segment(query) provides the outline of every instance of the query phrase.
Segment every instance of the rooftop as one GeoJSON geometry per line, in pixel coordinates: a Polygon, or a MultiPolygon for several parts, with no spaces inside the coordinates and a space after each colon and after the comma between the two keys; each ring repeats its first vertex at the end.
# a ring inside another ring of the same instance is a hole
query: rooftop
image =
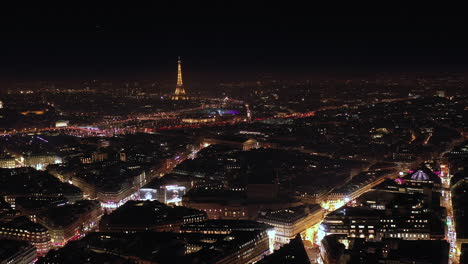
{"type": "Polygon", "coordinates": [[[82,179],[88,183],[99,187],[105,191],[114,191],[119,189],[123,184],[128,184],[132,177],[136,176],[143,172],[143,167],[139,165],[135,164],[116,161],[109,162],[98,162],[89,164],[73,163],[53,167],[56,171],[63,175],[71,175],[74,179],[74,177],[82,179]]]}
{"type": "Polygon", "coordinates": [[[235,230],[266,230],[273,227],[270,225],[254,221],[246,220],[235,220],[211,219],[206,221],[184,224],[180,230],[192,230],[196,229],[205,230],[214,230],[212,229],[221,230],[230,230],[228,231],[235,230]]]}
{"type": "Polygon", "coordinates": [[[247,232],[235,231],[229,234],[217,235],[211,234],[189,233],[140,232],[132,234],[100,232],[88,234],[84,239],[67,244],[65,247],[54,252],[54,256],[47,255],[46,260],[52,261],[53,257],[57,259],[66,257],[69,252],[82,252],[87,255],[90,250],[106,253],[117,254],[121,256],[137,257],[146,260],[163,264],[184,263],[215,263],[233,253],[248,242],[259,238],[259,236],[266,236],[266,233],[259,231],[247,232]],[[197,252],[186,254],[186,246],[200,247],[201,249],[197,252]]]}
{"type": "Polygon", "coordinates": [[[399,240],[397,249],[390,250],[389,254],[387,258],[390,259],[404,261],[410,261],[420,263],[422,262],[427,263],[444,263],[448,259],[449,249],[449,244],[444,240],[399,240]]]}
{"type": "Polygon", "coordinates": [[[273,254],[267,256],[263,259],[256,263],[261,264],[275,264],[279,263],[298,264],[310,264],[309,258],[302,242],[300,235],[298,235],[287,244],[282,247],[278,250],[274,251],[273,254]]]}
{"type": "Polygon", "coordinates": [[[22,168],[18,169],[0,169],[0,194],[7,195],[41,194],[42,196],[53,195],[53,196],[60,195],[79,195],[82,193],[80,189],[70,184],[61,182],[53,176],[45,172],[35,170],[31,168],[22,168]]]}
{"type": "Polygon", "coordinates": [[[142,228],[146,227],[150,228],[156,225],[183,221],[184,217],[200,215],[202,217],[206,217],[206,213],[195,209],[179,206],[172,207],[158,201],[129,201],[108,215],[103,216],[101,225],[109,227],[115,226],[138,227],[142,228]]]}
{"type": "Polygon", "coordinates": [[[0,222],[0,229],[5,228],[9,228],[22,230],[26,230],[32,232],[44,232],[48,230],[42,225],[38,223],[35,223],[30,220],[26,216],[22,216],[14,219],[8,222],[0,222]]]}
{"type": "Polygon", "coordinates": [[[64,227],[72,223],[77,220],[80,216],[100,207],[99,201],[95,200],[79,200],[72,204],[67,204],[62,206],[52,207],[39,214],[37,218],[44,219],[48,226],[59,227],[64,227]]]}
{"type": "Polygon", "coordinates": [[[417,181],[421,181],[425,182],[430,181],[441,184],[441,180],[439,176],[435,173],[425,166],[423,166],[419,168],[412,172],[411,172],[404,177],[404,179],[408,180],[417,181]]]}
{"type": "Polygon", "coordinates": [[[381,210],[379,210],[366,207],[350,207],[346,206],[341,208],[330,213],[326,218],[335,217],[378,217],[384,214],[381,210]]]}
{"type": "Polygon", "coordinates": [[[62,197],[39,197],[33,196],[31,197],[19,197],[15,199],[15,204],[20,207],[25,209],[34,210],[38,210],[53,206],[62,205],[66,204],[68,201],[66,198],[62,197]]]}
{"type": "Polygon", "coordinates": [[[264,219],[277,221],[284,222],[294,222],[309,215],[310,213],[314,213],[318,211],[323,211],[322,207],[319,205],[301,205],[303,206],[292,207],[283,209],[262,211],[259,214],[259,219],[264,219]]]}

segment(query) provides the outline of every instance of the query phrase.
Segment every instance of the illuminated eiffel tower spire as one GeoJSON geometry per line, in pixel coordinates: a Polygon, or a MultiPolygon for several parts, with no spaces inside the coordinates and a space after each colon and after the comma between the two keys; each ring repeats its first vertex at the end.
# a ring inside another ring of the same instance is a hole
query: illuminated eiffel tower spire
{"type": "Polygon", "coordinates": [[[172,97],[173,100],[184,100],[189,98],[186,95],[186,94],[185,90],[183,86],[182,76],[181,61],[179,56],[178,59],[178,67],[177,82],[175,91],[173,96],[172,97]]]}

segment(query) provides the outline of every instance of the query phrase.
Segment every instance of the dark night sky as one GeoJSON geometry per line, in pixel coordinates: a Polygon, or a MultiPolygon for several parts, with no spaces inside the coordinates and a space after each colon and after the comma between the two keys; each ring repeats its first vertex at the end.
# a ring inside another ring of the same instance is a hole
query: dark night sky
{"type": "Polygon", "coordinates": [[[193,73],[208,74],[266,72],[282,72],[280,73],[360,70],[440,70],[463,69],[467,58],[465,29],[466,17],[450,10],[394,9],[383,7],[378,10],[368,11],[356,8],[339,10],[309,7],[289,9],[290,8],[261,6],[253,8],[245,8],[237,6],[202,6],[197,4],[183,9],[156,7],[95,6],[41,7],[2,9],[0,30],[1,34],[0,57],[1,76],[24,78],[125,74],[172,72],[177,55],[183,56],[185,69],[193,73]]]}

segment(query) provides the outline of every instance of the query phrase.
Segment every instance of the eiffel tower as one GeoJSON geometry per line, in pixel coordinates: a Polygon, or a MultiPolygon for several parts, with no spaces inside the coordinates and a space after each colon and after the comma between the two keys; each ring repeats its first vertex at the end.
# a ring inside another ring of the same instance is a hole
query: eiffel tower
{"type": "Polygon", "coordinates": [[[175,91],[171,98],[173,100],[184,100],[188,99],[188,95],[187,97],[186,94],[185,90],[183,86],[182,76],[181,63],[180,57],[178,57],[178,67],[177,82],[175,91]]]}

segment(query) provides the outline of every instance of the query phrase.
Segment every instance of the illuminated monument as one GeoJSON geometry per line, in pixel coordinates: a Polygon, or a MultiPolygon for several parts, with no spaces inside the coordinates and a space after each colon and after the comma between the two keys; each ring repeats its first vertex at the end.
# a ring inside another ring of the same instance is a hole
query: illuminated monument
{"type": "Polygon", "coordinates": [[[185,100],[189,98],[186,95],[185,88],[184,90],[182,78],[181,61],[179,56],[178,61],[178,68],[177,83],[175,91],[171,98],[173,100],[185,100]]]}

